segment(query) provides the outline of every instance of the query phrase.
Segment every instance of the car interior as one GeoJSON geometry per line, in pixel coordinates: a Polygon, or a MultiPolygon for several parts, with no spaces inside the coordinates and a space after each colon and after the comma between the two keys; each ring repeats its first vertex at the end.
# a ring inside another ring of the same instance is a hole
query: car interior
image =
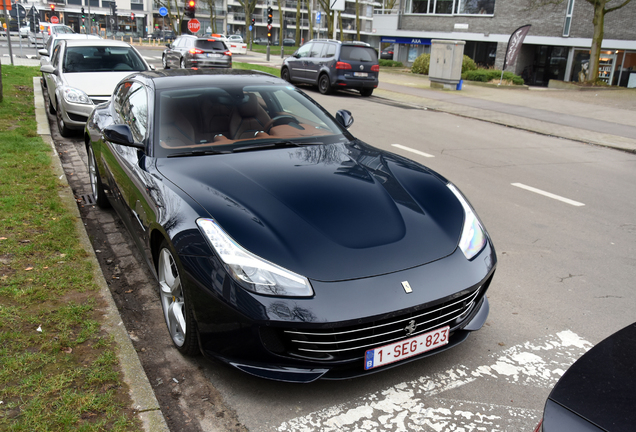
{"type": "Polygon", "coordinates": [[[142,61],[129,48],[123,47],[68,47],[64,58],[63,69],[64,72],[92,72],[115,71],[142,71],[146,69],[142,61]]]}
{"type": "MultiPolygon", "coordinates": [[[[287,96],[281,92],[271,91],[244,91],[229,93],[221,88],[204,90],[198,95],[194,96],[189,92],[163,92],[160,97],[160,105],[159,138],[160,146],[166,149],[180,149],[191,147],[231,144],[238,141],[278,138],[288,139],[341,133],[333,130],[308,110],[305,117],[298,116],[304,111],[296,109],[294,117],[290,115],[280,101],[287,96]]],[[[287,103],[296,103],[288,97],[287,103]]]]}

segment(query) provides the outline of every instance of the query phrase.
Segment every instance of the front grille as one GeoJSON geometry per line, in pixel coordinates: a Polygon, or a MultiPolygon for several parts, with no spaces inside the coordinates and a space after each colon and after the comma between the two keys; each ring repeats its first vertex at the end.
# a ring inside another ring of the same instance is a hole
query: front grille
{"type": "Polygon", "coordinates": [[[106,102],[111,98],[107,97],[92,97],[91,100],[92,101],[94,105],[97,105],[106,102]]]}
{"type": "Polygon", "coordinates": [[[366,350],[384,345],[448,325],[453,329],[465,319],[472,312],[479,302],[485,290],[480,287],[474,290],[446,300],[431,307],[396,317],[370,322],[364,324],[330,329],[310,330],[300,330],[296,329],[283,331],[283,339],[289,355],[323,361],[337,361],[350,360],[363,357],[366,350]],[[412,321],[416,330],[409,334],[405,328],[413,328],[412,321]]]}
{"type": "Polygon", "coordinates": [[[69,119],[79,122],[86,122],[88,117],[80,115],[68,112],[69,119]]]}

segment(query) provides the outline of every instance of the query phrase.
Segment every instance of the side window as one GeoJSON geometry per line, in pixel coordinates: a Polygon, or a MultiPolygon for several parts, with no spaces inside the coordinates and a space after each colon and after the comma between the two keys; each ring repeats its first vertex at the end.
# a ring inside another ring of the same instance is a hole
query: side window
{"type": "Polygon", "coordinates": [[[56,69],[57,67],[59,62],[59,58],[60,54],[61,46],[59,43],[55,48],[51,59],[51,63],[56,69]]]}
{"type": "Polygon", "coordinates": [[[313,43],[309,43],[302,46],[298,49],[297,53],[300,58],[304,58],[309,56],[313,43]]]}
{"type": "Polygon", "coordinates": [[[186,40],[187,42],[186,48],[190,48],[194,47],[195,43],[195,39],[189,38],[186,40]]]}
{"type": "Polygon", "coordinates": [[[334,57],[336,52],[336,45],[331,43],[328,43],[326,49],[324,52],[323,57],[327,58],[334,57]]]}
{"type": "Polygon", "coordinates": [[[121,119],[123,120],[123,114],[122,116],[123,106],[124,102],[129,91],[132,86],[131,82],[126,81],[120,84],[116,89],[114,93],[113,105],[115,110],[121,119]]]}
{"type": "Polygon", "coordinates": [[[310,57],[317,58],[321,57],[321,53],[324,46],[324,43],[320,42],[315,42],[313,45],[310,53],[310,57]]]}
{"type": "Polygon", "coordinates": [[[178,47],[182,44],[183,40],[184,39],[180,37],[178,38],[174,41],[174,47],[178,47]]]}
{"type": "Polygon", "coordinates": [[[145,138],[148,125],[148,107],[146,90],[144,86],[135,82],[130,88],[127,98],[122,107],[121,115],[123,120],[130,128],[136,142],[142,142],[145,138]]]}

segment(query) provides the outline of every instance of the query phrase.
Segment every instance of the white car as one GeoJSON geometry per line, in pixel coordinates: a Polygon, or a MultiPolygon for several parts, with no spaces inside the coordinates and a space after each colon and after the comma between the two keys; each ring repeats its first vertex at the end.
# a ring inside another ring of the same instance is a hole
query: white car
{"type": "Polygon", "coordinates": [[[227,39],[228,41],[233,42],[237,42],[242,43],[243,41],[243,40],[242,36],[238,35],[230,35],[227,39]]]}
{"type": "Polygon", "coordinates": [[[215,38],[223,40],[229,49],[232,54],[247,54],[247,44],[242,42],[242,37],[238,35],[232,35],[228,38],[223,34],[208,34],[204,36],[211,36],[215,38]],[[240,38],[240,42],[236,41],[236,37],[240,38]]]}
{"type": "Polygon", "coordinates": [[[24,25],[26,26],[21,27],[19,31],[19,34],[21,38],[28,38],[29,33],[30,29],[29,25],[24,25]]]}
{"type": "Polygon", "coordinates": [[[135,71],[148,71],[153,69],[143,58],[137,50],[126,42],[100,39],[61,39],[51,55],[51,63],[40,68],[45,77],[49,100],[49,111],[56,114],[58,128],[61,135],[68,138],[74,130],[82,130],[95,105],[108,101],[118,83],[125,77],[135,71]]]}
{"type": "Polygon", "coordinates": [[[53,24],[46,22],[39,22],[39,32],[37,33],[29,32],[29,40],[31,45],[35,46],[40,45],[44,46],[49,37],[61,34],[71,34],[75,33],[73,29],[63,24],[53,24]]]}
{"type": "MultiPolygon", "coordinates": [[[[37,52],[40,56],[40,67],[51,64],[50,56],[53,52],[60,40],[77,39],[85,40],[88,39],[102,39],[96,35],[91,35],[71,33],[61,33],[48,38],[44,45],[44,47],[37,52]]],[[[46,78],[42,82],[44,87],[46,88],[47,84],[46,78]]],[[[43,73],[43,78],[45,78],[43,73]]]]}

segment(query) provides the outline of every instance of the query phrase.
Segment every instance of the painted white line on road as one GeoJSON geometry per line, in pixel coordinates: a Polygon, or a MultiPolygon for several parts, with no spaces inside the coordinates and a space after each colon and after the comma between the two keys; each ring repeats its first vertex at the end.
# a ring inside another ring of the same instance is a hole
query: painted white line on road
{"type": "Polygon", "coordinates": [[[394,147],[411,152],[420,155],[424,157],[431,158],[435,157],[434,155],[428,154],[411,148],[398,144],[390,144],[394,147]]]}
{"type": "Polygon", "coordinates": [[[527,190],[547,197],[564,202],[565,203],[575,206],[584,206],[585,204],[566,198],[529,186],[519,183],[512,183],[513,186],[527,190]]]}
{"type": "Polygon", "coordinates": [[[414,431],[433,430],[437,432],[478,431],[515,431],[532,430],[541,415],[540,410],[489,403],[483,400],[458,400],[454,398],[458,393],[451,391],[466,385],[474,385],[479,381],[489,381],[491,387],[497,388],[497,380],[504,385],[518,385],[545,388],[551,388],[570,365],[593,345],[568,330],[517,345],[492,355],[485,365],[469,367],[464,365],[456,365],[443,372],[437,373],[408,382],[402,382],[384,390],[380,390],[357,399],[317,411],[304,416],[291,419],[277,426],[278,432],[350,432],[366,430],[391,431],[414,431]]]}

